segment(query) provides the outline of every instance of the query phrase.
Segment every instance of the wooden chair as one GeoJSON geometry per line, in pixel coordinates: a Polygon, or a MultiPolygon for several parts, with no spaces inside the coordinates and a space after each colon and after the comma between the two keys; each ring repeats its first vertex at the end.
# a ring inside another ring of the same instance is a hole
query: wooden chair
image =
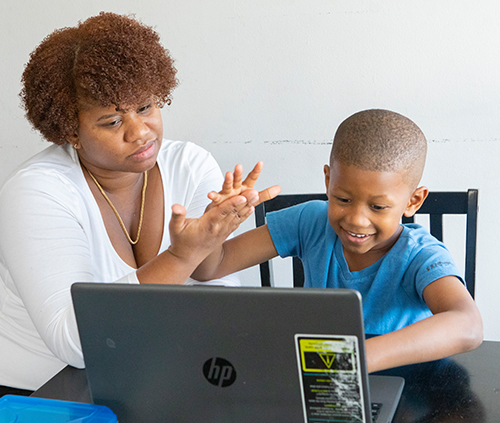
{"type": "MultiPolygon", "coordinates": [[[[452,214],[461,214],[466,215],[465,279],[467,283],[467,288],[474,299],[475,293],[476,249],[478,204],[478,189],[470,189],[465,192],[430,192],[424,203],[417,213],[429,215],[431,234],[443,242],[443,215],[452,214]]],[[[263,226],[266,222],[266,213],[289,207],[306,201],[317,200],[327,200],[326,194],[295,194],[291,195],[280,195],[275,198],[257,206],[255,212],[256,226],[263,226]]],[[[293,287],[303,287],[304,281],[304,273],[302,264],[299,258],[293,256],[293,287]]],[[[272,275],[269,261],[260,264],[261,281],[262,286],[272,286],[272,275]]],[[[412,223],[415,219],[403,217],[403,223],[412,223]]]]}

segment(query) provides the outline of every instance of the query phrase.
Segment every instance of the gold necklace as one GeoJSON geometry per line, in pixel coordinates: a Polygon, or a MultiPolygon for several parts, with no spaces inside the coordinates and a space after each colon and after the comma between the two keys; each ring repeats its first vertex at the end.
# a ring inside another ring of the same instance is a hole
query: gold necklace
{"type": "Polygon", "coordinates": [[[128,240],[130,244],[135,245],[139,240],[141,232],[143,220],[143,216],[145,200],[145,196],[147,184],[147,171],[144,172],[144,180],[142,189],[141,200],[141,205],[140,212],[139,223],[137,231],[137,236],[135,240],[132,240],[117,210],[97,180],[91,172],[85,167],[89,175],[92,179],[103,196],[112,209],[119,222],[122,229],[128,240]]]}

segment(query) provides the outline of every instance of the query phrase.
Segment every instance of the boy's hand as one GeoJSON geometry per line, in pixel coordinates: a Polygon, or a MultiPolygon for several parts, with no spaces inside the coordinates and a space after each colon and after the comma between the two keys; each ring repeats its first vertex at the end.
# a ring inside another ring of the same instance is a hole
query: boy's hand
{"type": "Polygon", "coordinates": [[[212,202],[207,208],[207,210],[229,198],[239,195],[243,195],[247,198],[249,206],[255,206],[263,202],[271,199],[275,197],[281,192],[281,188],[277,185],[271,187],[259,192],[253,189],[263,168],[263,162],[259,161],[248,175],[244,181],[242,180],[243,174],[243,167],[239,164],[235,166],[234,172],[226,172],[222,190],[218,193],[214,191],[208,194],[208,198],[212,200],[212,202]]]}

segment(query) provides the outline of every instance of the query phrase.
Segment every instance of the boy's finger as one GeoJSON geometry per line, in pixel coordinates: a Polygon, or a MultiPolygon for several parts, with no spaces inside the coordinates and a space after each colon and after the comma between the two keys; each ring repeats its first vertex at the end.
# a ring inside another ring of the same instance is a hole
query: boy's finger
{"type": "MultiPolygon", "coordinates": [[[[281,187],[278,185],[276,185],[259,192],[259,200],[258,204],[267,201],[275,197],[281,192],[281,187]]],[[[256,205],[258,205],[257,204],[253,204],[256,205]]]]}
{"type": "Polygon", "coordinates": [[[229,172],[226,172],[224,181],[222,189],[220,193],[222,194],[226,194],[231,193],[231,192],[233,188],[233,182],[234,178],[233,173],[229,172]]]}
{"type": "Polygon", "coordinates": [[[214,191],[212,191],[206,196],[213,202],[207,207],[213,207],[213,206],[218,204],[222,201],[224,197],[218,193],[214,191]]]}
{"type": "Polygon", "coordinates": [[[238,164],[235,167],[234,174],[233,185],[232,185],[234,189],[238,190],[241,188],[243,173],[243,169],[242,165],[238,164]]]}
{"type": "Polygon", "coordinates": [[[263,162],[259,161],[248,175],[243,184],[244,185],[249,188],[253,188],[259,177],[263,167],[263,162]]]}

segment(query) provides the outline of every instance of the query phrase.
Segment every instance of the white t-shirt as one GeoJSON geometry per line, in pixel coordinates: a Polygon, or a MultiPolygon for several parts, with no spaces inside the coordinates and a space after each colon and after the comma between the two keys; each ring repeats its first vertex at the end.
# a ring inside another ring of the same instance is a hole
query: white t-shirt
{"type": "MultiPolygon", "coordinates": [[[[68,145],[60,146],[53,145],[31,158],[9,177],[0,192],[0,385],[35,390],[67,365],[83,368],[84,363],[70,293],[72,282],[139,283],[134,269],[124,262],[114,249],[108,236],[97,204],[83,175],[76,152],[68,145]]],[[[187,207],[187,217],[200,217],[209,202],[207,195],[212,190],[220,190],[223,178],[217,163],[209,153],[192,143],[164,140],[158,156],[158,163],[162,179],[165,202],[165,224],[160,253],[170,246],[168,227],[172,205],[178,203],[187,207]]],[[[233,275],[215,283],[230,285],[239,285],[238,277],[233,275]]]]}

